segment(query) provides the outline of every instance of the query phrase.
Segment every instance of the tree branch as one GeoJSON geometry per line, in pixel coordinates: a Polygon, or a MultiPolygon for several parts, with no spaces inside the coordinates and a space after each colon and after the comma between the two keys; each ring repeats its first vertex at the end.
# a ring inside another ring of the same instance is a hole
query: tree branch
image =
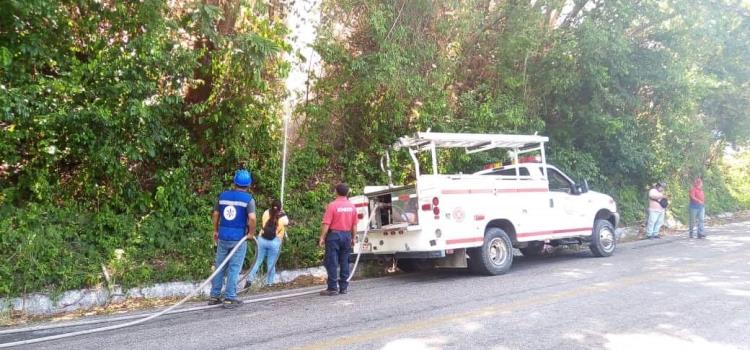
{"type": "Polygon", "coordinates": [[[402,14],[403,9],[405,5],[408,0],[403,0],[402,4],[398,12],[397,16],[392,25],[384,40],[386,42],[394,29],[402,14]]]}
{"type": "Polygon", "coordinates": [[[564,29],[569,27],[573,22],[574,20],[588,3],[591,0],[579,0],[575,2],[574,8],[571,11],[566,17],[562,24],[561,24],[560,28],[564,29]]]}

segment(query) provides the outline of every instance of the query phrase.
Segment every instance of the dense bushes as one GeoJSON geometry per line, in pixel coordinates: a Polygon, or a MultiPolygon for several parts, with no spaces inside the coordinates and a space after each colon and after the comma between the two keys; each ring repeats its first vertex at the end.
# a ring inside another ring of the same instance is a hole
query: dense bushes
{"type": "MultiPolygon", "coordinates": [[[[379,153],[399,136],[429,128],[435,131],[520,133],[538,133],[550,136],[549,159],[576,179],[588,179],[593,188],[614,195],[626,224],[644,220],[647,188],[658,180],[669,180],[677,202],[674,211],[681,216],[690,177],[706,175],[709,200],[716,205],[708,213],[750,205],[726,185],[731,182],[720,160],[726,145],[745,143],[750,137],[750,118],[746,106],[750,81],[750,52],[747,48],[750,22],[737,2],[721,1],[710,4],[701,1],[665,2],[656,1],[558,2],[469,1],[460,3],[420,1],[363,1],[342,0],[330,2],[317,47],[325,63],[325,74],[315,83],[315,96],[306,107],[306,133],[331,140],[335,147],[315,143],[309,146],[328,157],[349,179],[385,181],[377,169],[379,153]]],[[[442,169],[467,172],[477,170],[488,158],[449,154],[442,169]]],[[[409,173],[396,173],[398,179],[410,181],[409,173]]]]}
{"type": "MultiPolygon", "coordinates": [[[[102,266],[110,270],[115,283],[131,284],[206,276],[212,261],[210,212],[217,193],[230,184],[228,176],[241,163],[256,171],[256,179],[276,177],[279,161],[279,101],[284,92],[281,79],[289,68],[280,56],[289,46],[282,40],[287,30],[263,5],[240,11],[240,1],[172,2],[150,0],[135,2],[12,1],[4,3],[0,18],[0,222],[0,253],[7,260],[0,269],[0,293],[13,295],[32,291],[90,286],[103,282],[102,266]]],[[[268,181],[266,188],[255,186],[261,204],[275,189],[274,181],[268,181]]]]}

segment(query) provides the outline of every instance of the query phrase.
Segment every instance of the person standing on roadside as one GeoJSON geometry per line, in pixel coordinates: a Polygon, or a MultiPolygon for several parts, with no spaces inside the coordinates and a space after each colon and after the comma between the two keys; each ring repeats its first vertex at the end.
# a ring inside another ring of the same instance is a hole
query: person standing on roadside
{"type": "Polygon", "coordinates": [[[662,181],[658,183],[648,191],[649,206],[648,204],[648,218],[646,228],[646,239],[660,239],[659,231],[664,222],[667,196],[663,193],[666,187],[666,183],[662,181]]]}
{"type": "MultiPolygon", "coordinates": [[[[252,182],[250,172],[244,169],[235,171],[233,189],[222,192],[219,196],[218,201],[212,213],[213,231],[213,238],[217,248],[214,266],[218,267],[244,236],[252,240],[256,227],[255,202],[252,195],[247,191],[252,182]]],[[[209,305],[223,304],[224,308],[233,308],[243,303],[237,297],[237,282],[247,250],[247,244],[245,240],[228,262],[212,280],[212,287],[210,293],[209,305]],[[226,286],[223,300],[220,294],[226,277],[226,286]]]]}
{"type": "Polygon", "coordinates": [[[705,206],[704,205],[704,196],[702,179],[699,177],[694,180],[693,185],[689,193],[690,200],[689,211],[689,237],[693,239],[695,230],[693,229],[697,226],[697,238],[701,239],[705,238],[704,229],[705,206]]]}
{"type": "Polygon", "coordinates": [[[334,188],[338,198],[328,204],[322,221],[319,246],[325,247],[325,265],[327,272],[327,289],[320,292],[321,295],[332,296],[337,294],[347,294],[349,271],[349,260],[353,244],[353,236],[356,232],[358,219],[356,209],[353,203],[349,201],[347,197],[350,188],[344,183],[340,183],[334,188]],[[337,269],[340,270],[337,282],[337,269]]]}
{"type": "Polygon", "coordinates": [[[270,208],[263,213],[262,218],[262,227],[261,232],[256,240],[258,244],[257,254],[255,263],[247,278],[247,284],[248,286],[253,282],[260,267],[264,260],[266,261],[267,271],[267,285],[272,285],[275,278],[275,265],[278,259],[282,244],[286,231],[286,227],[289,223],[288,218],[282,210],[282,206],[280,200],[273,200],[270,208]]]}

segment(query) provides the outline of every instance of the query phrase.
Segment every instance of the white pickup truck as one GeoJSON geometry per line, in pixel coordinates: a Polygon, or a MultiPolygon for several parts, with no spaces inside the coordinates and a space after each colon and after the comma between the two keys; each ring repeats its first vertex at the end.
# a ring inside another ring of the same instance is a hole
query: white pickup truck
{"type": "Polygon", "coordinates": [[[587,183],[577,184],[557,168],[546,163],[544,146],[548,137],[532,135],[471,134],[421,132],[412,137],[402,137],[392,146],[396,150],[405,149],[410,153],[416,176],[415,184],[408,185],[367,186],[363,196],[352,197],[360,216],[355,253],[361,252],[363,258],[393,259],[403,271],[413,271],[429,267],[467,267],[473,272],[490,275],[504,274],[513,263],[513,248],[517,248],[526,256],[540,255],[545,245],[588,244],[593,254],[600,257],[612,255],[616,246],[615,228],[619,218],[614,200],[609,196],[589,190],[587,183]],[[462,148],[468,154],[500,148],[507,149],[511,163],[505,166],[498,165],[472,174],[438,174],[438,151],[442,148],[462,148]],[[420,152],[428,152],[431,157],[431,173],[420,173],[420,152]]]}

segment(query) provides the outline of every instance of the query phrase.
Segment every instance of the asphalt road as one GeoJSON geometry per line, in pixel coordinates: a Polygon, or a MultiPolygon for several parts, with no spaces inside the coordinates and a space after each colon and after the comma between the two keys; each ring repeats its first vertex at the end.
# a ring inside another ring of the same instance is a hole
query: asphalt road
{"type": "MultiPolygon", "coordinates": [[[[611,258],[595,258],[586,250],[537,259],[516,258],[510,274],[481,278],[455,269],[358,281],[351,285],[349,294],[330,297],[311,295],[258,304],[245,305],[235,310],[214,309],[164,317],[136,327],[32,345],[28,349],[346,349],[655,349],[750,349],[750,222],[708,228],[707,240],[688,239],[685,235],[622,244],[611,258]]],[[[59,329],[0,337],[0,343],[59,333],[59,329]]]]}

